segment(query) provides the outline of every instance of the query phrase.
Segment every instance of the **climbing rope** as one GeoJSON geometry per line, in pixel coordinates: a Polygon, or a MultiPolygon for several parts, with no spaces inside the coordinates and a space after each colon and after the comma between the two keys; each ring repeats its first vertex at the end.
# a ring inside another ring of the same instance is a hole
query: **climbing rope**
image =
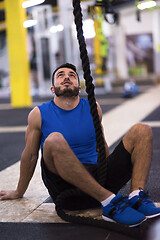
{"type": "MultiPolygon", "coordinates": [[[[82,62],[82,67],[83,69],[86,88],[87,93],[94,125],[95,129],[97,146],[99,150],[98,165],[97,174],[98,178],[98,182],[103,186],[105,184],[107,164],[106,157],[106,153],[104,140],[101,125],[99,118],[95,96],[94,91],[93,79],[91,75],[89,60],[88,54],[87,52],[85,40],[83,34],[82,12],[80,2],[80,0],[73,0],[73,9],[74,18],[76,26],[78,42],[79,42],[80,55],[82,62]]],[[[139,228],[132,230],[126,226],[121,224],[117,224],[100,220],[94,219],[90,217],[84,217],[71,215],[64,210],[64,205],[67,200],[76,197],[80,199],[80,197],[87,196],[78,189],[70,189],[72,190],[67,190],[63,192],[57,197],[56,204],[56,209],[57,213],[63,220],[80,224],[84,224],[94,226],[105,228],[109,230],[114,231],[128,235],[134,237],[141,236],[141,229],[139,228]]],[[[95,207],[97,204],[94,202],[93,206],[95,207]]]]}
{"type": "Polygon", "coordinates": [[[82,12],[80,2],[79,0],[73,0],[73,5],[74,11],[73,9],[74,18],[76,26],[78,42],[79,42],[80,55],[82,62],[82,67],[83,69],[86,88],[86,92],[87,92],[92,116],[95,129],[97,146],[99,150],[98,167],[98,173],[97,171],[98,178],[98,182],[103,186],[105,182],[107,163],[106,162],[106,153],[104,140],[101,127],[101,123],[99,119],[99,115],[98,114],[96,101],[94,92],[94,88],[93,79],[91,75],[89,60],[88,54],[87,52],[85,40],[83,35],[83,31],[82,12]]]}

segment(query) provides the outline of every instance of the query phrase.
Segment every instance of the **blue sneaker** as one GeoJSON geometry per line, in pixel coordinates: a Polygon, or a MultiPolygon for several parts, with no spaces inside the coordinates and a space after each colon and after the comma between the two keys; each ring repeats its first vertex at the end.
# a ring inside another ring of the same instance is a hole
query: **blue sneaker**
{"type": "Polygon", "coordinates": [[[120,194],[119,194],[115,196],[109,204],[104,207],[102,207],[102,212],[103,210],[102,216],[103,220],[112,222],[124,224],[130,227],[133,227],[141,224],[146,218],[143,214],[135,210],[128,205],[128,198],[126,197],[124,197],[120,194]]]}
{"type": "Polygon", "coordinates": [[[147,219],[148,218],[151,218],[156,217],[160,215],[160,208],[157,208],[150,199],[147,192],[146,192],[142,189],[140,189],[139,195],[135,196],[128,200],[129,204],[132,208],[145,215],[147,219]]]}

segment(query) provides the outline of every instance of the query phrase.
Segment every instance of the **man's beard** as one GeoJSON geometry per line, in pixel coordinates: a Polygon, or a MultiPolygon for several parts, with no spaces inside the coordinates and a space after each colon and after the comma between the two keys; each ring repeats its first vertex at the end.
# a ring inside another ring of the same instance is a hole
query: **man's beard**
{"type": "Polygon", "coordinates": [[[62,90],[60,90],[60,87],[54,87],[55,95],[58,97],[62,96],[65,97],[74,97],[78,96],[79,92],[79,87],[74,87],[74,89],[66,88],[62,90]]]}

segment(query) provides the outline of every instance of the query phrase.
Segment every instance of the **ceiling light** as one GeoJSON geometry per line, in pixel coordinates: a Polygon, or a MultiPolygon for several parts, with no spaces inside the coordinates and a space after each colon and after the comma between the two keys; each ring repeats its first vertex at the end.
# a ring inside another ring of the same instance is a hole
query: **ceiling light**
{"type": "Polygon", "coordinates": [[[85,19],[83,23],[83,27],[84,37],[87,39],[94,38],[96,34],[95,35],[94,22],[92,19],[87,19],[86,20],[85,19]]]}
{"type": "Polygon", "coordinates": [[[45,2],[45,0],[29,0],[22,3],[22,5],[23,8],[28,8],[33,6],[38,5],[45,2]]]}
{"type": "Polygon", "coordinates": [[[37,24],[37,20],[28,20],[23,23],[24,28],[28,28],[33,26],[37,24]]]}
{"type": "Polygon", "coordinates": [[[145,10],[143,9],[151,8],[156,6],[156,2],[154,1],[144,1],[146,2],[142,2],[137,4],[137,8],[140,10],[145,10]]]}
{"type": "Polygon", "coordinates": [[[64,28],[63,25],[60,24],[56,26],[52,26],[50,29],[51,34],[52,33],[55,33],[63,31],[64,28]]]}

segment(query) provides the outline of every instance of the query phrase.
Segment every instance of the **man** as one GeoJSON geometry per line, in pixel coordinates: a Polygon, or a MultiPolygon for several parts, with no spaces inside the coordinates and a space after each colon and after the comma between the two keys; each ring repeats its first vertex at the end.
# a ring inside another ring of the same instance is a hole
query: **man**
{"type": "MultiPolygon", "coordinates": [[[[156,208],[149,198],[143,190],[144,189],[151,162],[152,148],[152,134],[151,130],[147,125],[139,124],[134,125],[126,134],[110,156],[107,144],[105,141],[107,160],[107,178],[105,188],[100,185],[96,180],[96,171],[98,154],[96,144],[95,132],[89,104],[88,100],[78,97],[81,90],[79,82],[79,78],[74,65],[67,63],[58,68],[53,72],[51,91],[55,96],[53,100],[36,107],[31,111],[28,117],[28,125],[26,133],[26,145],[21,157],[20,176],[17,188],[13,191],[0,191],[0,200],[22,198],[29,184],[35,169],[38,157],[38,153],[40,145],[42,150],[42,159],[41,163],[42,169],[42,178],[54,202],[59,194],[66,189],[76,187],[88,195],[102,204],[103,220],[117,222],[131,226],[135,226],[141,224],[145,219],[160,215],[160,208],[156,208]],[[129,196],[125,198],[120,194],[116,194],[131,177],[131,192],[129,196]]],[[[102,110],[97,102],[97,107],[100,120],[102,120],[102,110]]]]}

